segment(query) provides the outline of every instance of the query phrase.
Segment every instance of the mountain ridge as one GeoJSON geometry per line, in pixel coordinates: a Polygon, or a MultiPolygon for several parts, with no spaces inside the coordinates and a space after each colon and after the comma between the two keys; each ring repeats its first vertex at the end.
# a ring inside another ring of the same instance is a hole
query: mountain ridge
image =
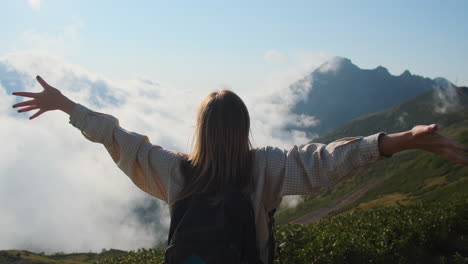
{"type": "Polygon", "coordinates": [[[351,59],[340,57],[334,57],[300,80],[290,85],[289,89],[293,91],[309,87],[306,97],[293,106],[291,110],[294,114],[312,116],[319,120],[318,125],[306,128],[293,126],[287,128],[305,132],[311,137],[324,134],[357,117],[386,109],[399,104],[418,95],[438,87],[450,87],[454,85],[444,78],[438,78],[432,79],[413,74],[408,69],[399,75],[392,75],[384,66],[379,66],[373,69],[362,69],[352,63],[351,59]]]}

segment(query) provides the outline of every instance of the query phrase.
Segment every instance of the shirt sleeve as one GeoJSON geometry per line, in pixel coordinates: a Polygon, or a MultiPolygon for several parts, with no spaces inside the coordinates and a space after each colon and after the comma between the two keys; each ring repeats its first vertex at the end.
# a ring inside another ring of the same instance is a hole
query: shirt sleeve
{"type": "Polygon", "coordinates": [[[76,104],[72,110],[69,123],[80,130],[84,137],[90,141],[103,144],[114,161],[123,172],[141,189],[149,194],[168,203],[168,189],[173,171],[178,168],[179,158],[177,153],[166,150],[159,146],[151,144],[148,137],[137,133],[128,131],[119,126],[119,120],[111,115],[92,111],[80,104],[76,104]]]}
{"type": "Polygon", "coordinates": [[[271,198],[274,200],[286,195],[309,195],[314,193],[321,187],[330,186],[353,174],[356,170],[379,160],[389,157],[381,155],[378,146],[379,138],[386,134],[383,132],[365,137],[359,137],[343,138],[335,141],[327,145],[319,143],[311,143],[301,147],[295,146],[289,151],[276,148],[267,148],[265,152],[265,160],[267,169],[266,174],[266,181],[267,187],[270,191],[271,198]]]}

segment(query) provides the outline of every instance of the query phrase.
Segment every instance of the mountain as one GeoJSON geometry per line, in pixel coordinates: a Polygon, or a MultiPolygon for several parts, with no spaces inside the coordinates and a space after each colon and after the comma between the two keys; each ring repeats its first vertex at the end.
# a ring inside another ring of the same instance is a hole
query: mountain
{"type": "MultiPolygon", "coordinates": [[[[442,78],[431,79],[412,74],[407,70],[398,76],[391,75],[386,68],[380,66],[374,69],[361,69],[355,65],[348,58],[336,57],[322,65],[304,78],[291,85],[290,89],[299,93],[304,90],[308,91],[305,98],[292,107],[292,112],[299,115],[303,114],[313,116],[319,120],[319,124],[306,130],[310,135],[322,135],[353,119],[363,115],[383,110],[401,103],[436,87],[442,87],[453,86],[450,82],[442,78]]],[[[295,127],[289,127],[293,129],[303,129],[295,127]]]]}
{"type": "MultiPolygon", "coordinates": [[[[434,154],[417,150],[411,150],[396,154],[391,158],[371,164],[367,169],[360,170],[330,189],[323,189],[318,195],[305,197],[303,202],[299,204],[294,208],[280,210],[277,215],[277,222],[282,224],[294,221],[304,223],[317,220],[323,217],[351,209],[372,207],[386,205],[396,205],[413,204],[423,201],[444,200],[456,193],[468,194],[468,168],[446,160],[434,154]]],[[[460,87],[441,90],[435,89],[420,95],[406,102],[383,111],[365,115],[313,140],[313,142],[328,143],[340,138],[352,136],[365,136],[381,131],[389,133],[402,131],[411,129],[414,125],[435,123],[439,125],[439,133],[468,145],[468,87],[460,87]]]]}
{"type": "Polygon", "coordinates": [[[464,87],[458,88],[451,88],[443,90],[437,89],[419,95],[403,103],[388,109],[382,111],[361,116],[325,134],[314,139],[312,142],[329,143],[336,139],[343,137],[368,135],[382,131],[389,133],[397,132],[410,129],[416,125],[437,123],[441,129],[447,127],[454,123],[461,122],[468,117],[467,113],[468,109],[468,88],[464,87]]]}

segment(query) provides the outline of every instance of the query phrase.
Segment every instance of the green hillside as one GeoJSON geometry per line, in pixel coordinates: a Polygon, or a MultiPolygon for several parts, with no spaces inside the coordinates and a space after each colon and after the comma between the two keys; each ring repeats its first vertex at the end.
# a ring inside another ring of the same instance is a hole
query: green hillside
{"type": "MultiPolygon", "coordinates": [[[[468,168],[447,161],[435,155],[421,151],[415,150],[400,153],[387,160],[380,161],[372,165],[364,172],[338,184],[331,190],[324,190],[316,196],[305,198],[304,202],[293,208],[279,211],[277,215],[277,223],[286,224],[315,210],[329,206],[363,186],[375,183],[363,197],[339,210],[338,212],[344,211],[355,206],[359,208],[368,208],[385,205],[408,204],[416,204],[423,200],[443,200],[453,193],[468,193],[468,168]]],[[[325,135],[314,140],[314,142],[328,143],[339,138],[350,136],[368,135],[382,131],[389,133],[411,129],[414,125],[435,123],[439,124],[439,133],[468,144],[468,88],[456,88],[459,100],[458,104],[447,104],[451,109],[446,113],[438,113],[435,109],[442,105],[433,91],[419,96],[405,103],[387,110],[361,117],[325,135]]]]}
{"type": "Polygon", "coordinates": [[[16,264],[14,263],[23,264],[89,264],[101,260],[123,256],[128,255],[128,252],[114,249],[104,250],[100,253],[72,253],[68,254],[58,253],[50,255],[46,255],[42,253],[34,253],[29,251],[21,250],[0,250],[0,264],[16,264]]]}
{"type": "MultiPolygon", "coordinates": [[[[313,224],[305,225],[290,224],[279,227],[276,231],[277,244],[279,248],[275,254],[275,264],[302,264],[315,263],[322,264],[347,263],[351,264],[372,263],[436,263],[440,264],[451,263],[468,263],[468,195],[452,195],[442,202],[423,202],[417,205],[385,207],[378,207],[367,210],[358,210],[334,216],[313,224]]],[[[86,262],[73,261],[68,257],[59,261],[52,259],[36,259],[37,262],[22,262],[11,256],[1,263],[62,263],[125,264],[158,264],[163,263],[164,249],[142,249],[137,251],[86,262]]],[[[74,254],[78,256],[86,254],[74,254]]]]}
{"type": "MultiPolygon", "coordinates": [[[[443,202],[423,202],[417,205],[386,207],[378,207],[367,210],[358,210],[331,217],[314,224],[304,225],[290,224],[279,227],[276,231],[277,244],[279,248],[275,254],[275,264],[301,264],[316,263],[320,264],[345,263],[353,264],[370,263],[436,263],[440,264],[451,263],[468,263],[468,195],[452,195],[443,202]]],[[[5,257],[5,252],[0,252],[0,263],[64,263],[125,264],[158,264],[163,263],[164,249],[144,249],[122,255],[118,255],[87,262],[74,261],[66,256],[67,259],[55,260],[52,256],[31,260],[21,259],[15,255],[16,251],[8,251],[10,255],[5,257]]],[[[79,256],[88,254],[69,254],[79,256]]]]}
{"type": "Polygon", "coordinates": [[[330,217],[309,225],[288,224],[280,227],[277,233],[277,238],[281,246],[281,253],[276,256],[275,263],[282,264],[319,263],[351,263],[355,264],[368,263],[441,263],[468,263],[468,243],[467,238],[468,232],[468,203],[467,196],[453,195],[442,202],[423,202],[417,205],[385,207],[377,207],[367,210],[359,210],[330,217]]]}

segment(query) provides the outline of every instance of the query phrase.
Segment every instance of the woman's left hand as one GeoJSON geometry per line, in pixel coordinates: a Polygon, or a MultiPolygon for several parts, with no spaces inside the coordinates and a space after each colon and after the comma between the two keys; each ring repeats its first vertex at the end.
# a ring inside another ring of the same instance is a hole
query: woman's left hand
{"type": "Polygon", "coordinates": [[[412,135],[412,139],[410,144],[411,148],[414,148],[423,150],[437,154],[443,157],[448,160],[468,166],[468,157],[462,151],[468,151],[468,147],[465,145],[452,139],[448,138],[437,133],[438,126],[435,124],[427,126],[421,125],[413,127],[411,131],[412,135]]]}
{"type": "Polygon", "coordinates": [[[418,149],[434,153],[443,157],[448,160],[468,166],[468,156],[463,151],[468,151],[468,147],[465,145],[452,139],[448,138],[437,133],[438,126],[435,124],[430,125],[419,125],[412,128],[411,130],[403,132],[385,135],[382,138],[380,142],[379,147],[381,154],[388,156],[401,151],[412,149],[418,149]]]}

